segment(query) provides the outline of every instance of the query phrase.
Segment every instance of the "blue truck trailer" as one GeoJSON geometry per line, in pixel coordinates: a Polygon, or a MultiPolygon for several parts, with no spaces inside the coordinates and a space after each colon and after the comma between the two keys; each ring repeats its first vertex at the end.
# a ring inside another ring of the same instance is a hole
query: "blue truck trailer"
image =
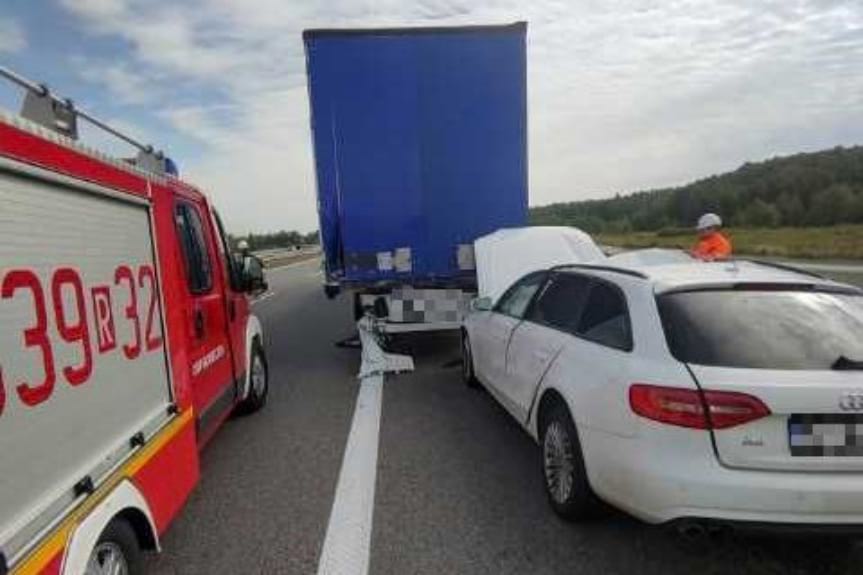
{"type": "Polygon", "coordinates": [[[324,259],[325,291],[332,298],[341,291],[353,292],[356,315],[370,305],[387,318],[389,332],[457,327],[477,286],[472,241],[499,228],[525,226],[527,215],[526,23],[497,26],[364,29],[317,29],[304,31],[321,241],[324,259]]]}

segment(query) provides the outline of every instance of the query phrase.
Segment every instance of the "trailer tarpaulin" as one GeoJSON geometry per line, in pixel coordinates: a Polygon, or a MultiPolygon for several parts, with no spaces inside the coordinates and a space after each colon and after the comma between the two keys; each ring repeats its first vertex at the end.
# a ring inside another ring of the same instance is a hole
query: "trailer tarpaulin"
{"type": "Polygon", "coordinates": [[[500,26],[350,30],[310,30],[304,31],[322,245],[328,280],[374,285],[381,280],[448,287],[473,283],[474,272],[468,247],[475,238],[499,228],[525,225],[527,213],[527,159],[526,24],[520,23],[500,26]]]}

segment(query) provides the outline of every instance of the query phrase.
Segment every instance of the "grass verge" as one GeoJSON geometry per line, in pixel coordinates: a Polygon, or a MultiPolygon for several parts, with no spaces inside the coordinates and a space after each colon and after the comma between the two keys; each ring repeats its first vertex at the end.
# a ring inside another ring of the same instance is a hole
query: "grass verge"
{"type": "MultiPolygon", "coordinates": [[[[831,227],[783,228],[729,228],[724,231],[731,238],[735,254],[779,257],[825,259],[863,259],[863,225],[844,225],[831,227]]],[[[661,230],[654,232],[635,232],[623,234],[598,234],[600,244],[624,248],[667,247],[689,249],[695,241],[694,231],[684,230],[661,230]]]]}

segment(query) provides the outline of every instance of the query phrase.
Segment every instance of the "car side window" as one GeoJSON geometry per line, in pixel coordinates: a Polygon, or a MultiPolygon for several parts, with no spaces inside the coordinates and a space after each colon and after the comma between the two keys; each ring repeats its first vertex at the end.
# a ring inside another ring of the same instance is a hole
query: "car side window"
{"type": "Polygon", "coordinates": [[[186,266],[188,287],[192,294],[201,294],[209,292],[212,288],[213,284],[211,260],[204,233],[203,223],[196,207],[184,202],[176,204],[175,215],[179,239],[186,266]]]}
{"type": "Polygon", "coordinates": [[[602,281],[595,281],[592,285],[578,324],[577,334],[585,338],[600,344],[627,351],[631,350],[633,345],[632,340],[629,314],[623,293],[619,288],[602,281]]]}
{"type": "Polygon", "coordinates": [[[213,210],[213,213],[216,224],[216,233],[219,239],[220,245],[229,279],[230,285],[233,291],[237,292],[242,291],[241,286],[241,269],[232,253],[228,244],[227,237],[220,217],[217,211],[213,210]]]}
{"type": "Polygon", "coordinates": [[[546,277],[545,272],[529,274],[511,286],[500,299],[496,306],[494,311],[517,318],[522,318],[534,296],[537,291],[543,283],[546,277]]]}
{"type": "Polygon", "coordinates": [[[561,273],[553,276],[529,310],[526,319],[575,334],[577,330],[585,299],[590,289],[591,281],[588,277],[570,273],[561,273]]]}

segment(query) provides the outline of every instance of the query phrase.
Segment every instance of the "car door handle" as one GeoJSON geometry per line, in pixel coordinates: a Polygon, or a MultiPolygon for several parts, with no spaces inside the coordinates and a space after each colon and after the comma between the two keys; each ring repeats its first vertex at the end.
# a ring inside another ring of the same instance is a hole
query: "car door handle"
{"type": "Polygon", "coordinates": [[[203,338],[204,334],[204,327],[205,327],[203,310],[197,309],[194,316],[194,326],[196,337],[199,339],[203,338]]]}

